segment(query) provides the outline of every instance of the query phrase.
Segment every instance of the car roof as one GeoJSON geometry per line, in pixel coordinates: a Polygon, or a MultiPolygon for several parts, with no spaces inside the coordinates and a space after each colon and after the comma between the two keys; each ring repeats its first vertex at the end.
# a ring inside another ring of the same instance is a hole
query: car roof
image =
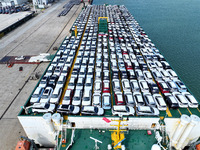
{"type": "Polygon", "coordinates": [[[114,108],[112,109],[117,110],[126,110],[126,106],[123,105],[123,106],[116,105],[112,107],[114,108]]]}

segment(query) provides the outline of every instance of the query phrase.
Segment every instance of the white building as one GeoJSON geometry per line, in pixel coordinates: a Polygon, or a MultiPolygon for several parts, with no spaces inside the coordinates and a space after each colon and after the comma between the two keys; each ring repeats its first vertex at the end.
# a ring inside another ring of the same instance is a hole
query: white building
{"type": "Polygon", "coordinates": [[[23,3],[29,1],[27,0],[0,0],[0,8],[2,4],[3,8],[5,6],[10,6],[14,4],[15,5],[19,5],[23,3]]]}

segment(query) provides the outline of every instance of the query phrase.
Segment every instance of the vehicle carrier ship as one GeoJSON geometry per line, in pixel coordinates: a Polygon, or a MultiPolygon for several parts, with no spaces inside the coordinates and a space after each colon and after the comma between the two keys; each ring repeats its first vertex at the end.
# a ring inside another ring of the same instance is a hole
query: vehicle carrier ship
{"type": "Polygon", "coordinates": [[[69,149],[128,149],[132,150],[164,149],[183,149],[186,147],[193,149],[197,149],[199,145],[200,129],[200,111],[199,103],[187,88],[163,56],[151,41],[148,36],[124,5],[87,5],[81,12],[71,28],[71,36],[64,39],[57,52],[30,96],[20,112],[18,118],[28,137],[41,147],[52,148],[60,150],[69,149]]]}

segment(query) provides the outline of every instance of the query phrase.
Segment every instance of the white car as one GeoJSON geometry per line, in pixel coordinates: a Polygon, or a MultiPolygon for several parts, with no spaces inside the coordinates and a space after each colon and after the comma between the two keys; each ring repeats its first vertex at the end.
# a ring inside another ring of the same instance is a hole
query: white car
{"type": "Polygon", "coordinates": [[[192,95],[188,92],[182,92],[182,93],[185,97],[188,102],[189,106],[189,107],[194,108],[198,108],[198,104],[199,105],[197,100],[195,99],[193,95],[192,95]]]}
{"type": "Polygon", "coordinates": [[[31,106],[28,107],[30,108],[31,107],[32,108],[32,112],[37,113],[47,113],[48,112],[53,113],[55,109],[55,104],[43,103],[36,103],[31,106]]]}
{"type": "Polygon", "coordinates": [[[83,115],[96,115],[100,116],[104,114],[104,109],[96,106],[82,106],[81,113],[83,115]]]}
{"type": "Polygon", "coordinates": [[[19,56],[14,59],[16,60],[24,60],[25,58],[23,55],[21,56],[19,56]]]}
{"type": "Polygon", "coordinates": [[[62,94],[62,88],[58,87],[57,86],[54,90],[50,99],[50,103],[58,104],[62,94]]]}
{"type": "Polygon", "coordinates": [[[183,108],[187,108],[188,106],[188,101],[186,99],[181,93],[177,92],[173,92],[172,94],[175,98],[177,101],[179,105],[179,107],[183,108]]]}
{"type": "Polygon", "coordinates": [[[116,105],[112,107],[112,113],[113,115],[124,116],[131,116],[129,115],[134,116],[135,111],[133,107],[129,106],[126,106],[122,105],[124,106],[120,105],[122,106],[116,105]]]}
{"type": "Polygon", "coordinates": [[[32,95],[30,101],[31,105],[33,103],[38,103],[39,102],[44,90],[45,89],[41,87],[37,87],[33,94],[32,95]]]}
{"type": "Polygon", "coordinates": [[[166,104],[163,98],[160,94],[153,94],[154,100],[156,104],[158,109],[161,111],[165,111],[167,108],[166,104]]]}
{"type": "Polygon", "coordinates": [[[79,114],[80,110],[80,107],[79,106],[69,105],[60,105],[57,107],[57,111],[58,113],[67,114],[75,114],[73,115],[79,114]]]}
{"type": "Polygon", "coordinates": [[[136,114],[139,116],[159,116],[159,110],[157,108],[148,106],[137,106],[136,109],[136,114]]]}
{"type": "Polygon", "coordinates": [[[40,100],[40,103],[48,103],[50,99],[53,92],[53,88],[49,87],[45,87],[47,88],[45,89],[42,96],[40,100]]]}

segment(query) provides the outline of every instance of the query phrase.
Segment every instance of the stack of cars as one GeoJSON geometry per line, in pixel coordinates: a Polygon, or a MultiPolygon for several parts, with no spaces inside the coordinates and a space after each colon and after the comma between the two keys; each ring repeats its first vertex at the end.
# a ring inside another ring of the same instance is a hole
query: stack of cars
{"type": "Polygon", "coordinates": [[[30,103],[33,104],[33,112],[53,112],[57,105],[57,112],[64,114],[70,114],[75,115],[80,113],[83,115],[102,115],[106,112],[111,111],[113,115],[117,115],[122,116],[126,115],[149,116],[159,116],[160,111],[166,111],[167,107],[175,109],[178,108],[197,108],[199,104],[196,99],[192,96],[183,83],[142,29],[134,18],[128,11],[125,6],[109,5],[90,5],[82,11],[72,27],[73,31],[77,25],[78,33],[77,37],[74,36],[68,37],[64,40],[55,57],[51,63],[32,96],[30,103]],[[99,24],[99,17],[108,17],[108,32],[103,32],[99,31],[101,24],[99,24]]]}

